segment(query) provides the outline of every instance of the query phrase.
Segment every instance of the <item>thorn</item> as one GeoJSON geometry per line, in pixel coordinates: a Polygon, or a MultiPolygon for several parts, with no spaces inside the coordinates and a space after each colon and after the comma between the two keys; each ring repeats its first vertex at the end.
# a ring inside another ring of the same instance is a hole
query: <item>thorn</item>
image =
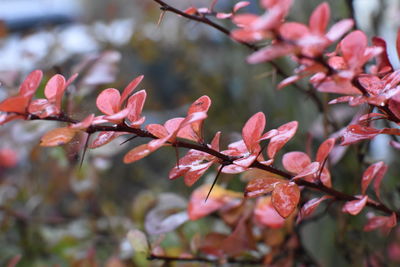
{"type": "Polygon", "coordinates": [[[218,172],[215,178],[214,179],[214,180],[210,189],[206,197],[205,201],[206,203],[208,199],[211,193],[211,192],[217,181],[219,176],[220,176],[221,173],[223,168],[226,165],[222,165],[218,171],[218,172]]]}
{"type": "Polygon", "coordinates": [[[121,143],[119,144],[122,145],[136,138],[137,137],[139,136],[135,135],[125,140],[121,143]]]}
{"type": "Polygon", "coordinates": [[[167,9],[160,8],[162,11],[160,14],[157,24],[157,26],[160,26],[163,20],[167,9]]]}
{"type": "Polygon", "coordinates": [[[92,135],[88,134],[84,147],[80,163],[79,168],[80,170],[82,167],[83,163],[87,148],[88,148],[88,146],[90,138],[90,136],[92,135]]]}

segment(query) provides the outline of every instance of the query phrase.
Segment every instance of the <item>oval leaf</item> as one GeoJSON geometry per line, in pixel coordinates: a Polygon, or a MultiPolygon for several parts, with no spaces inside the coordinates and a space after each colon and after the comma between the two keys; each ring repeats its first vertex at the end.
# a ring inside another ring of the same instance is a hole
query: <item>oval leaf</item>
{"type": "Polygon", "coordinates": [[[272,203],[277,212],[283,217],[286,218],[293,213],[297,206],[300,199],[300,189],[296,184],[292,183],[280,183],[276,185],[272,194],[272,203]]]}
{"type": "Polygon", "coordinates": [[[70,128],[65,127],[61,128],[57,128],[52,130],[48,132],[41,138],[40,145],[43,146],[56,146],[65,144],[71,141],[74,136],[75,136],[76,130],[70,128]]]}

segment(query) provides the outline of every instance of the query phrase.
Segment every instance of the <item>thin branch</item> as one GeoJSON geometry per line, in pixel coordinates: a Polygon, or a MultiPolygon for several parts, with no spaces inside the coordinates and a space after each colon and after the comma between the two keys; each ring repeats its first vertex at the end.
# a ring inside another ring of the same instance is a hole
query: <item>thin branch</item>
{"type": "MultiPolygon", "coordinates": [[[[217,264],[221,262],[221,260],[219,259],[213,259],[200,257],[196,257],[188,258],[190,257],[185,258],[168,256],[164,256],[154,255],[152,254],[146,259],[151,260],[160,260],[169,262],[173,261],[188,262],[198,262],[209,263],[213,263],[217,264]]],[[[241,260],[233,258],[227,258],[225,262],[229,263],[246,264],[261,264],[263,260],[241,260]]]]}
{"type": "MultiPolygon", "coordinates": [[[[177,140],[173,142],[168,142],[171,146],[192,149],[204,152],[210,155],[214,156],[220,160],[220,164],[224,166],[233,164],[234,161],[240,158],[236,156],[228,156],[207,146],[183,140],[177,140]]],[[[101,131],[126,132],[134,134],[139,137],[155,139],[159,139],[158,138],[146,130],[139,128],[132,128],[124,123],[112,125],[92,125],[86,129],[86,132],[90,134],[101,131]]],[[[300,179],[293,180],[298,186],[304,186],[324,193],[334,197],[336,200],[345,201],[357,200],[357,198],[329,187],[324,186],[322,183],[313,183],[300,179]]],[[[255,160],[248,168],[255,168],[267,171],[278,175],[291,181],[294,176],[289,173],[269,165],[265,165],[255,160]]],[[[44,120],[57,121],[71,123],[77,123],[78,121],[69,117],[64,114],[60,114],[59,116],[54,116],[43,118],[39,118],[38,116],[30,114],[26,116],[27,120],[44,120]]],[[[367,205],[372,208],[388,214],[396,213],[397,216],[400,220],[400,213],[394,211],[383,204],[369,199],[367,205]]]]}

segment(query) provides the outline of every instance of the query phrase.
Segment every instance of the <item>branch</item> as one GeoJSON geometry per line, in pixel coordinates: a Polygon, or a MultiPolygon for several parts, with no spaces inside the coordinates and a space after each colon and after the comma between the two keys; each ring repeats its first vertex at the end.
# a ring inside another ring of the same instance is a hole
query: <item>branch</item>
{"type": "MultiPolygon", "coordinates": [[[[169,262],[173,261],[188,262],[199,262],[210,263],[214,263],[216,264],[221,263],[221,259],[213,259],[198,257],[188,258],[190,257],[184,258],[168,256],[160,256],[151,254],[147,259],[150,260],[160,260],[169,262]]],[[[262,264],[262,260],[241,260],[233,258],[228,258],[223,261],[227,263],[246,264],[262,264]]]]}
{"type": "MultiPolygon", "coordinates": [[[[248,168],[255,168],[270,172],[292,181],[298,185],[319,191],[329,195],[340,201],[346,201],[357,200],[357,198],[329,187],[324,186],[322,183],[314,183],[306,181],[302,179],[293,179],[293,175],[285,171],[281,170],[269,165],[264,165],[257,161],[254,161],[248,168]]],[[[224,166],[233,164],[234,161],[240,158],[236,156],[229,156],[202,144],[199,144],[183,140],[178,140],[168,143],[174,147],[180,147],[204,152],[219,159],[219,163],[224,166]]],[[[88,134],[92,134],[96,132],[106,131],[121,132],[127,132],[133,134],[138,137],[157,139],[159,138],[142,128],[132,128],[124,123],[112,125],[92,125],[85,130],[88,134]]],[[[72,123],[77,123],[78,121],[69,117],[64,114],[60,114],[59,116],[54,116],[43,118],[39,118],[38,116],[29,114],[31,115],[26,116],[27,120],[45,120],[72,123]]],[[[372,208],[381,211],[390,215],[394,212],[400,219],[400,213],[393,211],[382,203],[368,199],[367,205],[372,208]]]]}

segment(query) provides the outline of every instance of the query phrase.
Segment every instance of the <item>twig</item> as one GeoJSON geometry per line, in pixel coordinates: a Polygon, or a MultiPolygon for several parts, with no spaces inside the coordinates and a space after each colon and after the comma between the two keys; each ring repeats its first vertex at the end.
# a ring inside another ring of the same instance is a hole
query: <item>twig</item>
{"type": "MultiPolygon", "coordinates": [[[[173,142],[168,143],[173,146],[201,151],[218,158],[223,166],[234,164],[234,161],[240,158],[236,156],[229,156],[222,153],[207,146],[179,139],[173,142]]],[[[132,128],[124,123],[112,125],[92,125],[86,129],[86,132],[90,134],[101,131],[126,132],[131,133],[144,138],[158,139],[158,138],[146,130],[139,128],[132,128]]],[[[326,186],[321,183],[313,183],[300,179],[296,179],[292,181],[300,186],[304,186],[324,193],[334,197],[335,200],[346,201],[356,200],[358,198],[355,197],[326,186]]],[[[255,168],[267,171],[278,175],[291,181],[294,176],[287,172],[281,170],[269,165],[265,165],[255,160],[248,168],[255,168]]],[[[63,113],[58,116],[55,116],[43,118],[39,118],[38,116],[31,114],[25,117],[29,120],[44,120],[57,121],[71,123],[77,123],[78,121],[69,117],[63,113]]],[[[400,213],[392,210],[383,204],[372,200],[368,200],[367,205],[372,208],[388,214],[396,213],[397,216],[400,220],[400,213]]]]}

